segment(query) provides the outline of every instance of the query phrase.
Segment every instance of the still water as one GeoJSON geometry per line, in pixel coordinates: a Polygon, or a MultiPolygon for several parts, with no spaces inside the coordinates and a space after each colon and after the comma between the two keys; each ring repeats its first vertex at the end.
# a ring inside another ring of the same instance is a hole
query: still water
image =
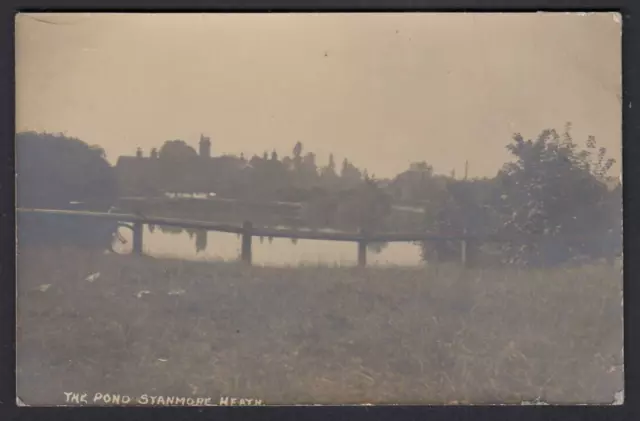
{"type": "MultiPolygon", "coordinates": [[[[161,229],[145,226],[143,237],[143,249],[146,254],[156,257],[166,257],[190,260],[212,260],[235,261],[240,256],[241,238],[235,234],[215,232],[170,232],[161,229]]],[[[274,266],[296,266],[302,264],[317,265],[315,264],[350,266],[357,265],[357,243],[313,240],[297,240],[294,244],[293,240],[277,238],[271,239],[254,237],[252,244],[253,263],[257,265],[274,266]]],[[[417,266],[422,264],[419,246],[409,243],[389,243],[378,247],[373,246],[367,250],[367,266],[417,266]]],[[[129,229],[120,229],[120,234],[127,244],[121,244],[117,239],[114,243],[114,251],[121,253],[131,252],[132,234],[129,229]]]]}

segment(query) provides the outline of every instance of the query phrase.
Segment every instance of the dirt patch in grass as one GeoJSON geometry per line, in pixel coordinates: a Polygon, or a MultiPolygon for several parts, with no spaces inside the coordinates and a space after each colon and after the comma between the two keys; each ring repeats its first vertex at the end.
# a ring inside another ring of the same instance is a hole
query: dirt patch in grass
{"type": "Polygon", "coordinates": [[[519,271],[514,269],[468,270],[451,266],[427,268],[340,268],[318,267],[284,268],[249,267],[233,263],[188,262],[67,250],[22,250],[18,262],[18,396],[29,405],[65,404],[64,392],[115,393],[136,397],[143,394],[211,397],[214,404],[223,396],[259,398],[266,404],[436,404],[453,402],[488,403],[517,403],[538,398],[554,403],[611,403],[615,392],[623,389],[621,279],[619,270],[602,264],[544,271],[519,271]],[[91,283],[86,277],[99,273],[91,283]]]}

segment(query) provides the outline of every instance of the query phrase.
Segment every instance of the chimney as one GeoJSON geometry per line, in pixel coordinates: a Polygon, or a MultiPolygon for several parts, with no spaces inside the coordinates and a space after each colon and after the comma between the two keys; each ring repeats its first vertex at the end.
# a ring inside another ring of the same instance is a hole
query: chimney
{"type": "Polygon", "coordinates": [[[200,137],[199,148],[199,155],[202,157],[206,158],[210,158],[211,156],[211,142],[209,137],[205,137],[202,133],[200,137]]]}

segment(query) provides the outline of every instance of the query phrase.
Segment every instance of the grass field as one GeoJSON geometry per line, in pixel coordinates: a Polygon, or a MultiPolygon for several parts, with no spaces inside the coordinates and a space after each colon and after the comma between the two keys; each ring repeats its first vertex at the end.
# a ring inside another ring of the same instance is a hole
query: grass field
{"type": "Polygon", "coordinates": [[[452,266],[425,268],[341,268],[319,267],[281,268],[248,267],[232,263],[187,262],[66,250],[23,250],[18,260],[18,395],[27,405],[65,404],[64,392],[97,393],[167,395],[211,397],[214,404],[223,396],[258,398],[266,404],[309,404],[370,403],[378,404],[513,403],[539,398],[550,403],[611,403],[615,392],[623,389],[621,279],[620,270],[603,264],[533,272],[512,269],[468,270],[452,266]],[[92,282],[85,279],[92,273],[101,274],[92,282]]]}

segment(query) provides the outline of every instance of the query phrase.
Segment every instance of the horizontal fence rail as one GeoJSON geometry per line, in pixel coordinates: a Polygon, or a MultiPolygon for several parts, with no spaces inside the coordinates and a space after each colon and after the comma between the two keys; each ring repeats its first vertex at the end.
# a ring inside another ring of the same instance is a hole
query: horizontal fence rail
{"type": "Polygon", "coordinates": [[[133,214],[129,214],[66,210],[25,208],[17,208],[18,213],[50,215],[60,215],[95,218],[116,221],[121,224],[128,223],[133,232],[133,253],[142,255],[143,225],[152,225],[178,227],[185,229],[193,229],[237,234],[242,235],[241,260],[251,264],[252,254],[252,237],[282,238],[306,240],[315,240],[353,242],[358,243],[358,266],[366,266],[366,250],[368,243],[406,242],[451,241],[461,242],[461,262],[466,265],[468,242],[507,241],[496,236],[442,235],[426,232],[396,233],[381,233],[369,234],[365,232],[354,233],[342,232],[324,232],[288,229],[278,229],[254,227],[251,222],[246,222],[242,225],[222,224],[204,221],[198,221],[133,214]]]}

